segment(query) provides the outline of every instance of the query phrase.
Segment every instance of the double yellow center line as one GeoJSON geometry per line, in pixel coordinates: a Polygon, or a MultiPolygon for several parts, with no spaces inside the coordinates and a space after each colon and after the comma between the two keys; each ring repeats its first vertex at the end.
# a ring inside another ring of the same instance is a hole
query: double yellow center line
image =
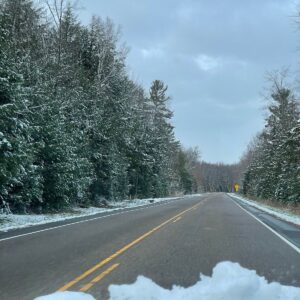
{"type": "Polygon", "coordinates": [[[111,266],[104,271],[93,279],[92,281],[86,284],[81,288],[80,289],[81,292],[84,292],[91,288],[94,284],[98,282],[110,273],[116,268],[119,266],[119,263],[116,263],[111,266]]]}
{"type": "MultiPolygon", "coordinates": [[[[120,255],[135,245],[139,243],[147,237],[151,235],[169,223],[180,218],[184,214],[193,209],[196,209],[201,203],[201,202],[183,211],[169,219],[160,224],[131,242],[120,249],[108,257],[98,263],[74,279],[57,290],[60,291],[65,291],[87,277],[94,272],[111,261],[112,260],[120,255]]],[[[115,264],[103,272],[98,276],[94,278],[91,282],[85,285],[81,289],[81,291],[85,291],[92,287],[94,283],[99,281],[105,276],[118,266],[120,264],[115,264]]]]}

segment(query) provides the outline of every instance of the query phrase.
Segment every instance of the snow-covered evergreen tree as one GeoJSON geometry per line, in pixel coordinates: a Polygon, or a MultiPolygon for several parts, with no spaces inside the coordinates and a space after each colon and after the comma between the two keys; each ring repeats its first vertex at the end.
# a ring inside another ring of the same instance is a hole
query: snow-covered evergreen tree
{"type": "Polygon", "coordinates": [[[271,98],[271,102],[268,107],[269,114],[266,120],[265,128],[257,140],[255,148],[252,149],[253,153],[250,163],[244,175],[244,193],[265,199],[278,200],[283,202],[294,201],[295,197],[299,198],[300,194],[297,195],[297,180],[299,165],[297,158],[297,122],[299,118],[299,111],[296,99],[291,90],[285,86],[282,78],[274,76],[271,98]]]}
{"type": "Polygon", "coordinates": [[[154,80],[150,88],[150,102],[153,106],[152,119],[152,140],[151,138],[153,155],[155,163],[153,167],[153,191],[155,196],[167,195],[169,192],[169,185],[172,174],[172,153],[177,150],[176,147],[176,143],[174,135],[173,127],[170,122],[173,114],[168,107],[169,98],[166,94],[168,88],[161,80],[154,80]]]}

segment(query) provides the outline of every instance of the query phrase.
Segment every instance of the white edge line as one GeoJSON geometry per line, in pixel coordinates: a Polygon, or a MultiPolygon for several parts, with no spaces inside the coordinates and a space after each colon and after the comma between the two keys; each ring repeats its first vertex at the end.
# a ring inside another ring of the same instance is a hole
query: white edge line
{"type": "Polygon", "coordinates": [[[238,206],[244,211],[251,216],[268,229],[272,232],[278,237],[291,247],[299,254],[300,254],[300,249],[295,245],[288,240],[273,229],[268,225],[263,222],[251,213],[244,208],[234,200],[232,196],[227,195],[231,200],[234,203],[238,206]]]}
{"type": "MultiPolygon", "coordinates": [[[[117,213],[113,213],[108,215],[102,216],[97,217],[85,220],[78,221],[69,223],[40,230],[30,232],[13,236],[1,239],[0,238],[0,242],[1,242],[17,238],[35,234],[60,228],[78,224],[92,221],[118,215],[135,211],[143,210],[149,208],[162,205],[165,205],[171,202],[180,200],[183,198],[179,198],[179,199],[163,201],[163,202],[148,206],[144,205],[144,207],[140,207],[135,209],[124,210],[126,209],[125,207],[123,211],[117,213]]],[[[43,225],[45,224],[35,224],[37,225],[32,225],[34,226],[43,225]]],[[[56,222],[58,222],[65,221],[63,220],[59,221],[56,222]]],[[[88,215],[86,216],[81,216],[84,217],[88,217],[88,215]]],[[[44,223],[46,224],[50,224],[50,222],[48,223],[44,223]]],[[[27,228],[29,227],[25,227],[23,228],[27,228]]]]}

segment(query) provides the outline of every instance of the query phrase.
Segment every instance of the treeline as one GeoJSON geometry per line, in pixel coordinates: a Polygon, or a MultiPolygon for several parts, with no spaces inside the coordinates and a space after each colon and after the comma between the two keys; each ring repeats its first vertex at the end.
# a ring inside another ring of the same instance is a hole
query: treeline
{"type": "Polygon", "coordinates": [[[119,34],[112,21],[94,17],[88,26],[82,25],[77,18],[71,5],[62,0],[49,2],[42,6],[36,2],[27,0],[1,0],[0,5],[0,202],[9,204],[13,211],[27,211],[58,210],[74,205],[97,205],[102,199],[117,200],[129,198],[166,196],[180,191],[191,192],[197,189],[188,166],[188,155],[175,139],[171,123],[172,113],[168,107],[167,86],[160,80],[153,81],[149,93],[129,78],[126,68],[126,48],[120,45],[119,34]]]}
{"type": "Polygon", "coordinates": [[[284,76],[276,75],[272,79],[272,85],[268,107],[268,115],[265,121],[265,128],[252,142],[243,158],[241,163],[246,164],[246,169],[243,180],[243,190],[244,194],[260,198],[294,204],[300,203],[300,122],[299,103],[296,98],[295,92],[285,84],[284,76]]]}
{"type": "Polygon", "coordinates": [[[204,162],[198,162],[195,169],[194,175],[197,181],[197,185],[199,190],[203,192],[232,192],[234,187],[234,183],[240,183],[241,179],[240,170],[240,165],[238,164],[209,163],[203,161],[204,162]]]}

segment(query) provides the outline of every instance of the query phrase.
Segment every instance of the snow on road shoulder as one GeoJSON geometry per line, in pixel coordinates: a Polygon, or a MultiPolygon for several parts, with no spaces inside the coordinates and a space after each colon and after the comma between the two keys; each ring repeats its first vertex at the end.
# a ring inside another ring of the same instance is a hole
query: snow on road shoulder
{"type": "MultiPolygon", "coordinates": [[[[120,210],[129,207],[134,207],[134,205],[130,205],[128,202],[128,206],[124,205],[120,205],[119,207],[117,203],[112,203],[112,208],[99,208],[95,207],[83,208],[74,208],[73,212],[67,213],[42,214],[37,215],[33,214],[18,214],[0,215],[0,221],[1,219],[0,227],[0,231],[7,231],[13,229],[23,228],[32,226],[68,220],[70,219],[74,219],[79,217],[90,216],[97,214],[104,213],[110,211],[120,210]]],[[[141,205],[146,205],[145,203],[141,205]]]]}
{"type": "MultiPolygon", "coordinates": [[[[74,208],[72,213],[42,214],[38,215],[28,214],[19,215],[15,214],[4,215],[6,214],[0,214],[0,231],[5,232],[12,229],[16,229],[45,224],[55,222],[67,220],[85,216],[89,216],[101,213],[109,212],[129,208],[139,207],[151,204],[152,203],[158,203],[167,201],[176,200],[182,198],[182,196],[178,197],[156,198],[142,199],[126,200],[118,202],[109,202],[110,208],[99,208],[95,207],[83,208],[74,208]]],[[[191,197],[199,196],[200,194],[195,195],[186,196],[191,197]]]]}
{"type": "MultiPolygon", "coordinates": [[[[300,300],[300,288],[285,286],[275,283],[268,283],[266,279],[257,275],[255,271],[241,267],[238,263],[228,262],[221,262],[216,265],[213,270],[212,277],[200,275],[200,280],[193,286],[186,288],[178,286],[173,286],[171,290],[162,288],[151,280],[142,276],[138,276],[136,282],[132,284],[116,285],[109,285],[109,291],[110,296],[108,300],[201,300],[265,300],[269,299],[286,300],[300,300]]],[[[88,298],[87,294],[78,293],[77,297],[69,298],[68,292],[64,293],[56,293],[52,295],[37,298],[34,300],[92,300],[95,298],[88,298]]]]}
{"type": "Polygon", "coordinates": [[[297,225],[300,225],[300,216],[298,215],[293,214],[285,210],[278,208],[259,203],[252,200],[247,199],[239,195],[237,195],[233,193],[229,193],[230,196],[237,199],[242,202],[246,204],[254,207],[273,215],[279,218],[288,222],[293,223],[297,225]]]}
{"type": "MultiPolygon", "coordinates": [[[[80,208],[74,209],[74,213],[65,213],[45,214],[41,214],[37,215],[33,214],[10,214],[8,215],[0,214],[0,231],[6,232],[12,229],[24,228],[36,225],[40,225],[54,222],[63,221],[80,217],[92,215],[109,211],[105,208],[101,208],[91,207],[86,209],[80,208]]],[[[119,208],[109,209],[112,210],[116,210],[119,208]]]]}

